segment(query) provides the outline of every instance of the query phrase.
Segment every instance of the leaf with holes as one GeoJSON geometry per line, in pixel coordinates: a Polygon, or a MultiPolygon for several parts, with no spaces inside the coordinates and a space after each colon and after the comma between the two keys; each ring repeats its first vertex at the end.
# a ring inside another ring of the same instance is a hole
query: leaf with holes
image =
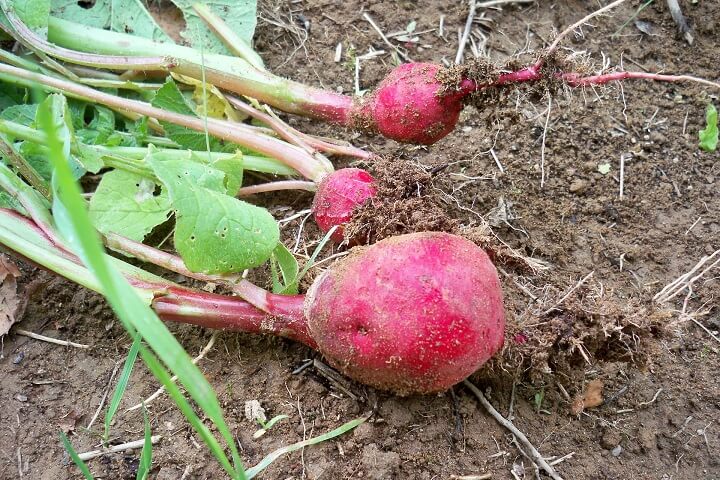
{"type": "Polygon", "coordinates": [[[175,248],[191,271],[214,274],[237,272],[260,265],[268,260],[279,240],[279,229],[275,220],[265,209],[254,206],[226,194],[227,190],[225,174],[209,166],[183,160],[167,160],[158,152],[151,152],[146,158],[147,163],[168,190],[176,218],[174,240],[175,248]]]}
{"type": "Polygon", "coordinates": [[[89,211],[91,219],[98,230],[103,233],[113,232],[140,242],[154,227],[163,223],[169,218],[171,207],[169,196],[164,189],[158,192],[158,186],[151,180],[130,172],[119,170],[113,170],[104,174],[90,202],[89,211]]]}
{"type": "Polygon", "coordinates": [[[91,6],[88,8],[81,6],[83,2],[75,0],[52,0],[52,14],[61,18],[93,27],[112,30],[117,32],[128,33],[160,42],[173,43],[170,38],[154,20],[140,0],[97,0],[89,2],[91,6]]]}

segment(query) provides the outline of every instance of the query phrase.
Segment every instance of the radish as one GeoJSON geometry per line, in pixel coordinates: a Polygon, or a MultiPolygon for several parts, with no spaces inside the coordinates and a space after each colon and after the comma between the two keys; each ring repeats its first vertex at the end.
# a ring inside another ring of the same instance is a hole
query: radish
{"type": "MultiPolygon", "coordinates": [[[[321,352],[331,365],[359,382],[403,395],[444,391],[470,375],[501,349],[503,343],[505,326],[502,293],[496,270],[486,253],[470,241],[448,233],[423,232],[388,238],[368,247],[358,247],[348,256],[338,261],[315,280],[306,295],[287,296],[272,294],[243,280],[234,289],[247,301],[263,311],[264,315],[235,298],[209,294],[179,292],[157,297],[152,304],[161,318],[211,327],[245,331],[271,333],[300,341],[321,352]]],[[[149,247],[141,246],[141,250],[125,250],[134,256],[159,263],[149,247]]],[[[176,265],[174,271],[187,273],[176,265]]]]}
{"type": "Polygon", "coordinates": [[[366,130],[376,130],[385,137],[408,143],[431,144],[444,137],[453,130],[463,107],[463,100],[469,92],[458,89],[449,91],[437,78],[444,68],[439,65],[427,63],[410,63],[398,66],[382,81],[373,93],[354,102],[350,110],[351,125],[366,130]]]}
{"type": "Polygon", "coordinates": [[[344,240],[344,227],[351,219],[354,210],[368,201],[375,195],[376,191],[373,177],[364,170],[356,168],[346,168],[338,170],[324,178],[318,185],[312,208],[313,215],[318,226],[323,232],[327,232],[334,227],[338,227],[331,236],[332,240],[339,243],[344,240]]]}
{"type": "MultiPolygon", "coordinates": [[[[272,294],[241,279],[232,284],[247,300],[190,289],[152,275],[117,259],[112,261],[144,297],[152,297],[152,306],[162,319],[220,329],[259,333],[270,333],[302,342],[323,354],[329,363],[353,379],[371,386],[403,395],[439,392],[447,389],[470,375],[501,349],[505,326],[501,286],[495,268],[484,251],[468,240],[446,233],[424,232],[385,239],[369,247],[359,247],[350,255],[336,262],[314,282],[306,296],[272,294]]],[[[55,243],[33,221],[10,210],[0,209],[0,244],[37,264],[97,291],[103,290],[77,258],[55,243]]],[[[200,280],[224,281],[221,277],[189,273],[178,257],[132,241],[124,241],[122,251],[115,242],[114,249],[200,280]]]]}

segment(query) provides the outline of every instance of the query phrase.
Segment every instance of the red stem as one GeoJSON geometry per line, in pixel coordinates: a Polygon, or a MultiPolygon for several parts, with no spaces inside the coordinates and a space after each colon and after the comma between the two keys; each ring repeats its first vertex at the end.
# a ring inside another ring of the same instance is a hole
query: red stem
{"type": "Polygon", "coordinates": [[[167,293],[156,297],[151,306],[163,320],[202,326],[208,328],[255,333],[272,334],[301,342],[312,348],[317,348],[316,342],[311,338],[303,311],[304,295],[281,295],[267,294],[271,300],[267,305],[272,308],[272,313],[267,313],[238,298],[197,291],[179,287],[167,288],[167,293]]]}

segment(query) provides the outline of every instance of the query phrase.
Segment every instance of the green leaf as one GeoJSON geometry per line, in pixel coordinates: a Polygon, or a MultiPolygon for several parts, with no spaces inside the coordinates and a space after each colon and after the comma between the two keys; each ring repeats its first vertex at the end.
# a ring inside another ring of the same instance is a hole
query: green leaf
{"type": "Polygon", "coordinates": [[[127,33],[160,42],[173,43],[170,38],[155,21],[140,0],[95,0],[88,9],[76,0],[52,0],[52,14],[61,18],[97,28],[108,29],[118,32],[127,33]]]}
{"type": "Polygon", "coordinates": [[[212,274],[236,272],[261,265],[268,259],[279,240],[279,229],[275,220],[266,210],[247,203],[225,194],[225,174],[206,165],[180,160],[162,160],[162,153],[158,152],[147,156],[145,160],[168,190],[176,218],[174,241],[176,249],[190,270],[212,274]]]}
{"type": "Polygon", "coordinates": [[[606,175],[610,172],[611,168],[611,167],[610,163],[600,163],[602,164],[598,164],[598,172],[602,174],[602,175],[606,175]]]}
{"type": "Polygon", "coordinates": [[[2,82],[0,82],[0,111],[3,111],[11,106],[23,103],[26,95],[25,89],[20,87],[2,82]]]}
{"type": "Polygon", "coordinates": [[[104,426],[103,442],[107,443],[109,438],[110,428],[113,419],[117,411],[128,384],[142,341],[142,337],[138,334],[136,334],[133,342],[126,359],[122,371],[105,415],[104,426]]]}
{"type": "Polygon", "coordinates": [[[718,123],[718,113],[716,107],[712,104],[708,104],[706,111],[706,128],[699,132],[700,148],[708,152],[714,152],[717,148],[719,136],[718,123]]]}
{"type": "Polygon", "coordinates": [[[86,480],[94,480],[94,477],[93,477],[84,461],[80,458],[67,437],[64,432],[60,432],[60,436],[63,444],[66,450],[75,464],[80,470],[86,480]]]}
{"type": "MultiPolygon", "coordinates": [[[[256,23],[257,0],[214,0],[206,5],[217,15],[224,20],[228,27],[247,43],[251,45],[256,23]]],[[[199,0],[171,0],[184,14],[187,29],[181,34],[193,47],[206,53],[232,54],[218,37],[214,34],[194,11],[192,5],[199,0]]]]}
{"type": "Polygon", "coordinates": [[[100,106],[93,107],[93,117],[87,127],[76,132],[76,136],[79,141],[86,144],[111,146],[112,142],[107,141],[115,132],[115,117],[113,112],[108,108],[100,106]]]}
{"type": "Polygon", "coordinates": [[[31,126],[35,121],[37,109],[37,104],[18,104],[20,105],[15,105],[5,108],[0,114],[0,119],[6,120],[26,126],[31,126]]]}
{"type": "Polygon", "coordinates": [[[162,189],[160,193],[155,192],[158,186],[151,180],[133,173],[122,170],[116,169],[104,174],[97,188],[90,201],[89,210],[91,220],[97,229],[103,233],[113,232],[137,241],[142,241],[152,229],[168,220],[171,210],[171,203],[166,190],[162,189]]]}
{"type": "Polygon", "coordinates": [[[150,472],[152,461],[152,438],[150,424],[147,410],[143,404],[144,439],[144,442],[137,473],[136,480],[146,480],[150,472]]]}
{"type": "Polygon", "coordinates": [[[15,210],[25,215],[25,211],[21,204],[12,196],[8,193],[4,191],[0,191],[0,208],[5,208],[15,210]]]}
{"type": "MultiPolygon", "coordinates": [[[[235,151],[235,147],[231,145],[226,145],[222,142],[214,137],[209,137],[204,133],[198,132],[194,130],[168,122],[160,122],[169,138],[184,148],[199,151],[206,151],[209,145],[210,151],[235,151]]],[[[155,107],[173,112],[198,117],[190,101],[185,97],[170,77],[166,82],[157,92],[151,103],[155,107]]]]}
{"type": "MultiPolygon", "coordinates": [[[[241,188],[242,184],[244,169],[242,152],[238,151],[236,154],[230,157],[220,158],[209,164],[214,168],[225,173],[225,189],[227,194],[231,196],[236,196],[241,188]]],[[[203,153],[196,153],[194,157],[202,157],[203,153]]]]}
{"type": "Polygon", "coordinates": [[[274,282],[273,293],[290,294],[298,294],[298,282],[297,284],[299,270],[298,263],[294,256],[283,243],[279,242],[274,251],[272,257],[274,262],[278,263],[283,280],[282,284],[274,282]]]}
{"type": "Polygon", "coordinates": [[[18,17],[24,22],[26,26],[45,38],[47,37],[47,33],[50,10],[50,0],[10,0],[18,17]]]}

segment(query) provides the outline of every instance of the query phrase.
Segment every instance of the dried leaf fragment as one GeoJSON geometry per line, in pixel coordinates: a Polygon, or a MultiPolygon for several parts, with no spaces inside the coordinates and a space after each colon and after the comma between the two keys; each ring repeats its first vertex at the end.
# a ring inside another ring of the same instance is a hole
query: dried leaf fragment
{"type": "Polygon", "coordinates": [[[574,415],[580,414],[584,409],[597,407],[603,404],[603,389],[604,385],[602,380],[593,380],[587,384],[586,388],[583,394],[577,396],[572,403],[571,410],[574,415]]]}
{"type": "Polygon", "coordinates": [[[17,279],[20,275],[20,272],[16,265],[4,254],[0,254],[0,336],[7,334],[14,323],[19,320],[17,313],[22,302],[20,296],[17,291],[17,279]]]}

